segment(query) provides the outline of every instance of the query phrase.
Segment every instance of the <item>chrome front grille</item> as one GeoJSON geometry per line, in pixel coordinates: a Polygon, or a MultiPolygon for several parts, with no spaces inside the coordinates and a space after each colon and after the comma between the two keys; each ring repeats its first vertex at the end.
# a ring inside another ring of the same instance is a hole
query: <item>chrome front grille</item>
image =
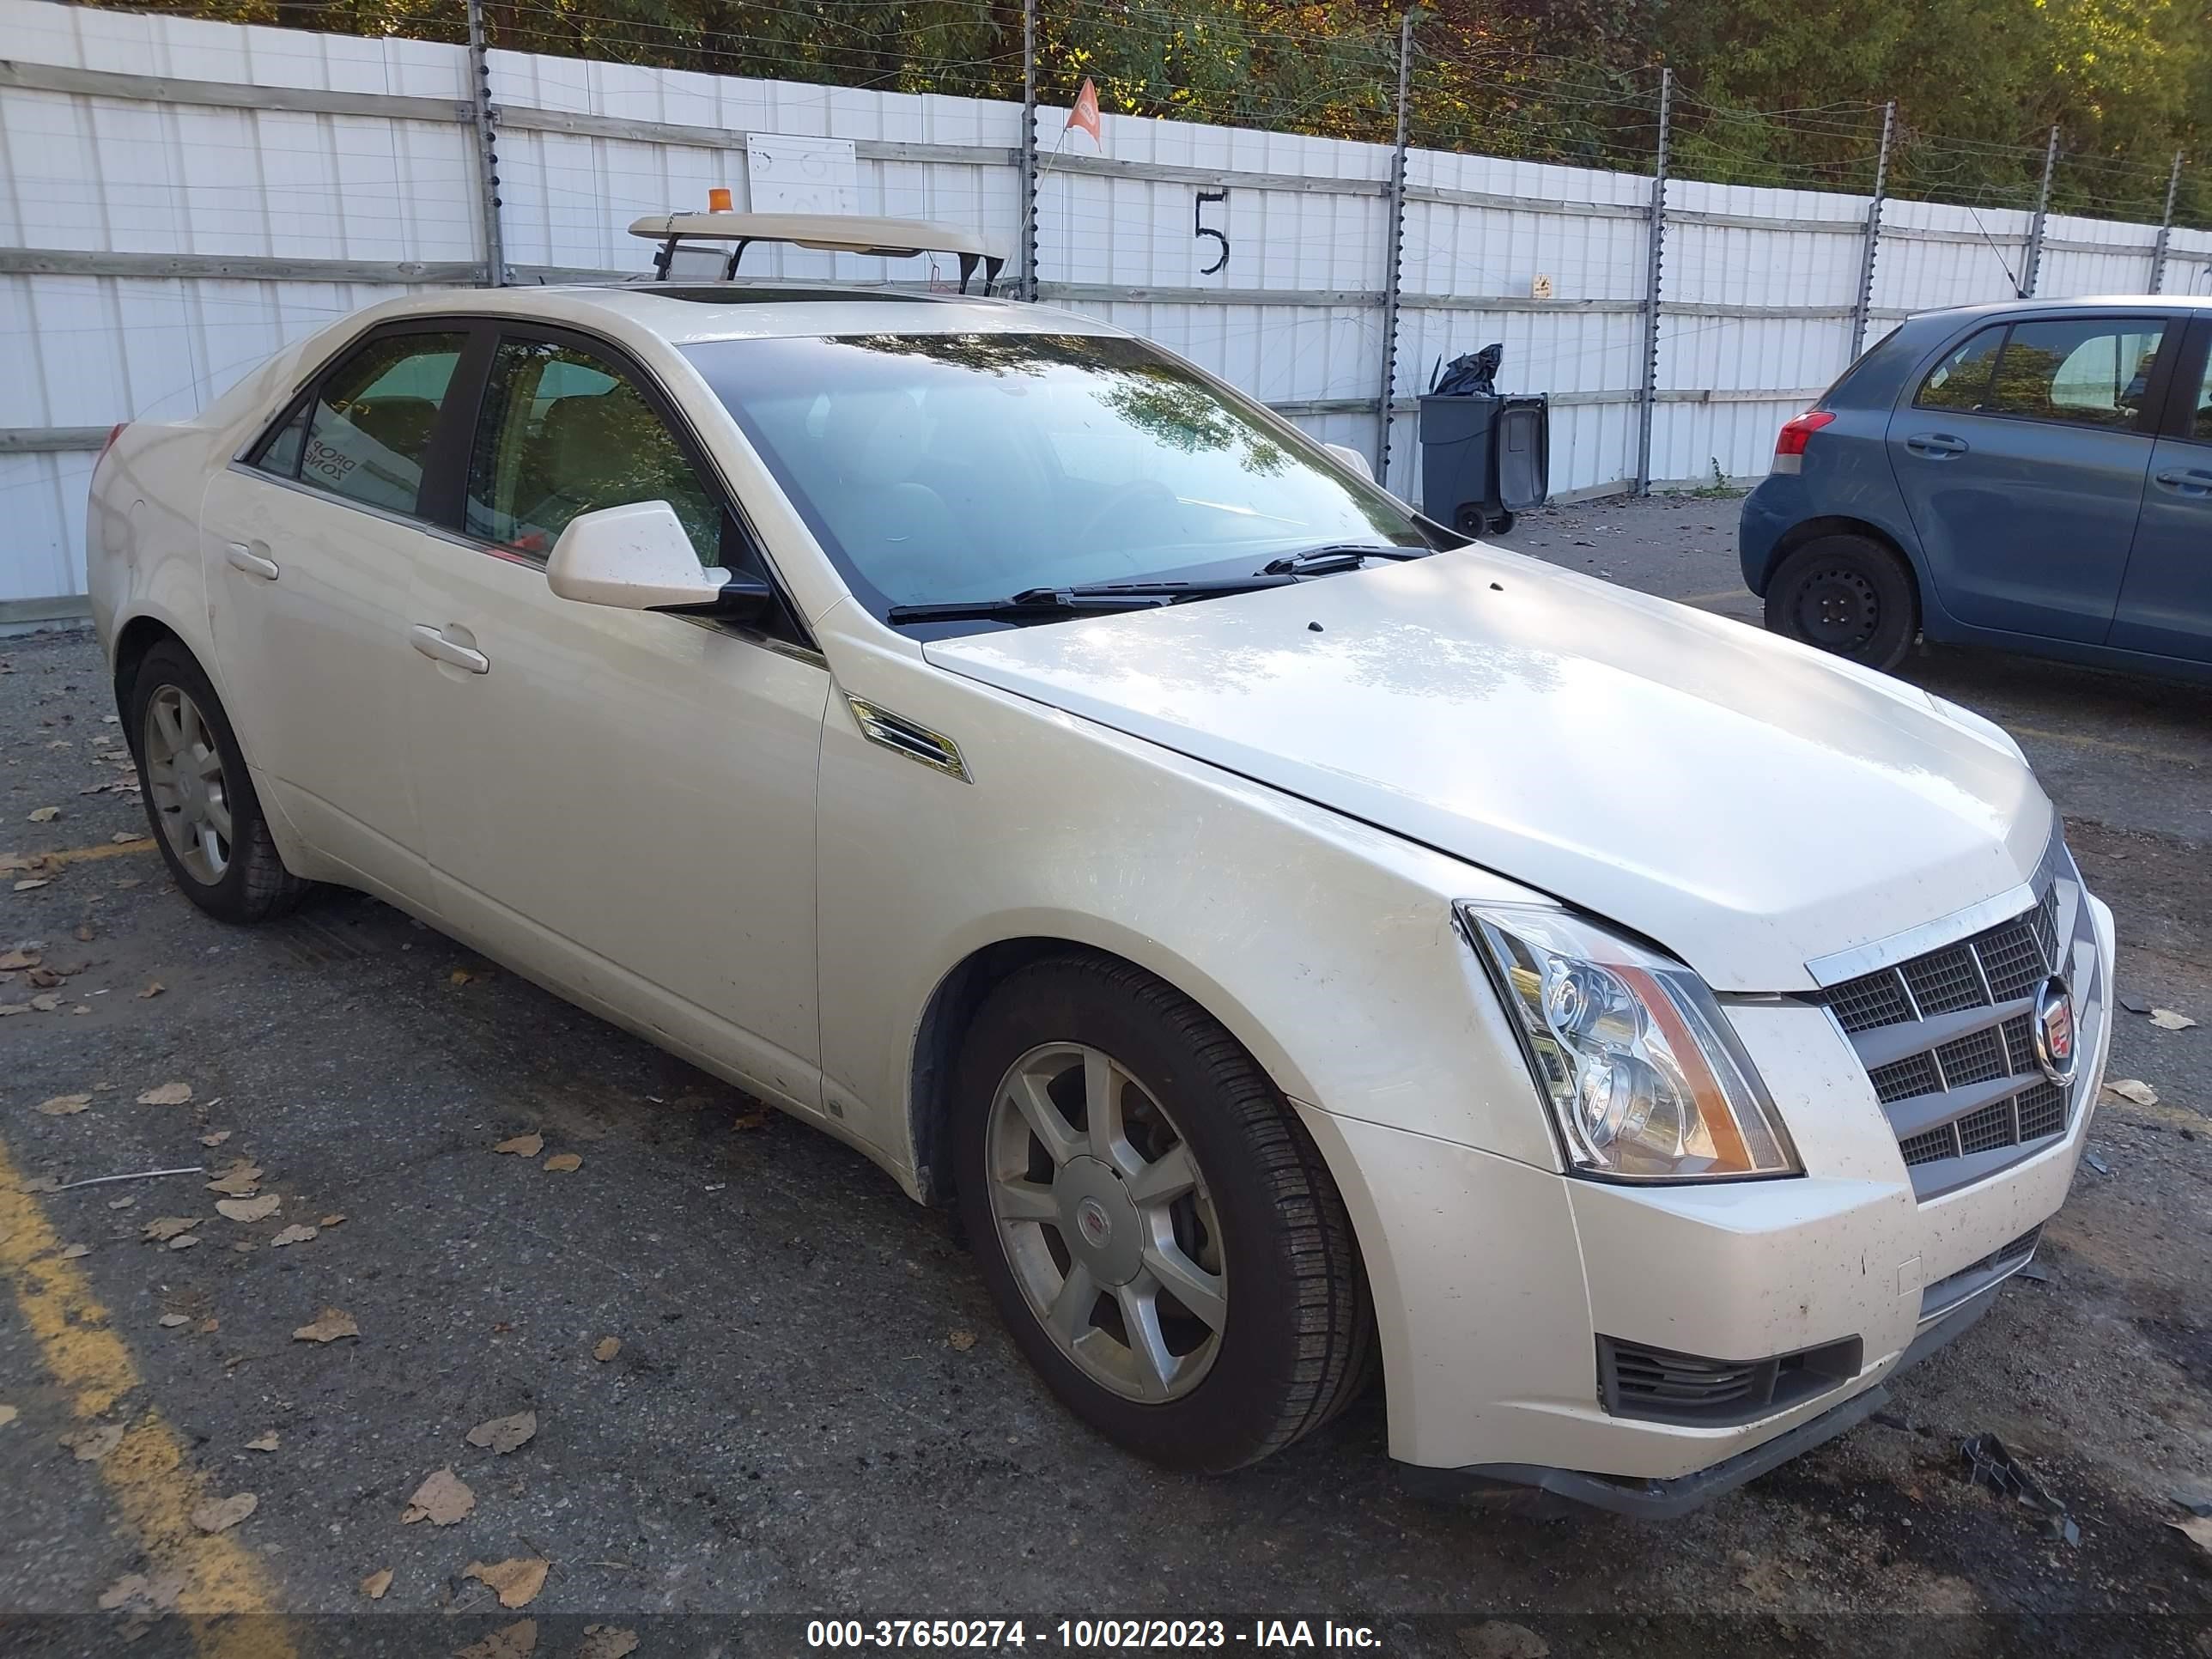
{"type": "MultiPolygon", "coordinates": [[[[2045,1079],[2033,1047],[2033,999],[2045,978],[2065,971],[2073,939],[2088,934],[2087,910],[2069,859],[2057,844],[2035,884],[2038,902],[2018,915],[1972,936],[1825,988],[1809,998],[1827,1006],[1848,1036],[1896,1133],[1917,1195],[1926,1198],[1993,1174],[2067,1129],[2073,1103],[2068,1091],[2045,1079]]],[[[2074,983],[2078,1043],[2088,1048],[2087,1023],[2102,995],[2100,987],[2074,983]]]]}

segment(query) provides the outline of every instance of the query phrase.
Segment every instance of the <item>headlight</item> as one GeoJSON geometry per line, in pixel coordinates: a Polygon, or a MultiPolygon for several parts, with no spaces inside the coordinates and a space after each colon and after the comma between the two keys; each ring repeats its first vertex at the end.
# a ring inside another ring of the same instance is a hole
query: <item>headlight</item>
{"type": "Polygon", "coordinates": [[[1560,1128],[1570,1162],[1577,1171],[1621,1180],[1702,1180],[1799,1173],[1800,1166],[1784,1126],[1705,983],[1682,965],[1560,910],[1461,905],[1459,917],[1482,955],[1519,1033],[1535,1081],[1560,1128]]]}

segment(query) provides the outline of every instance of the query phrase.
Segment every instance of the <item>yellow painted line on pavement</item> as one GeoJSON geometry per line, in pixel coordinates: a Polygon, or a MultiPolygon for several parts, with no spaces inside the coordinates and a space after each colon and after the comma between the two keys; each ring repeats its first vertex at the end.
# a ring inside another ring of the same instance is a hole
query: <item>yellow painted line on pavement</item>
{"type": "Polygon", "coordinates": [[[2108,750],[2196,769],[2204,764],[2205,755],[2191,755],[2145,744],[2082,733],[2063,732],[2014,723],[2005,722],[2006,729],[2017,736],[2024,736],[2086,748],[2108,750]]]}
{"type": "Polygon", "coordinates": [[[176,1573],[183,1583],[177,1609],[189,1620],[201,1659],[296,1659],[297,1649],[289,1628],[276,1613],[276,1599],[261,1560],[233,1534],[204,1534],[191,1522],[191,1510],[210,1495],[190,1466],[179,1440],[159,1409],[135,1402],[143,1379],[82,1272],[60,1254],[64,1245],[33,1195],[27,1193],[3,1143],[0,1143],[0,1266],[45,1364],[82,1422],[124,1419],[127,1425],[119,1445],[94,1465],[125,1522],[149,1558],[155,1574],[176,1573]]]}
{"type": "Polygon", "coordinates": [[[157,850],[156,844],[151,837],[143,837],[125,842],[110,842],[34,855],[59,865],[93,861],[157,850]]]}
{"type": "Polygon", "coordinates": [[[1757,599],[1746,589],[1738,587],[1686,597],[1676,601],[1686,605],[1698,605],[1728,600],[1741,600],[1757,604],[1757,599]]]}

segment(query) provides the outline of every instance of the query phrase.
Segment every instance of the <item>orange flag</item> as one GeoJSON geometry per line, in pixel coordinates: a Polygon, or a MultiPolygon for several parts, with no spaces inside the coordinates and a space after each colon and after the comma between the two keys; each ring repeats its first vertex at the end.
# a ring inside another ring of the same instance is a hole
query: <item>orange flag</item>
{"type": "Polygon", "coordinates": [[[1093,82],[1087,76],[1084,81],[1065,125],[1064,131],[1080,128],[1088,131],[1096,143],[1103,145],[1097,96],[1093,82]]]}

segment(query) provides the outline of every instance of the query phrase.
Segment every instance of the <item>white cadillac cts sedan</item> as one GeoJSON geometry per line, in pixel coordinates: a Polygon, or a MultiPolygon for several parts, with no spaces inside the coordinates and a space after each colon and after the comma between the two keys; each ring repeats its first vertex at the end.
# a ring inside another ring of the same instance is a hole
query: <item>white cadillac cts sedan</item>
{"type": "Polygon", "coordinates": [[[428,294],[376,306],[281,354],[194,421],[122,428],[94,472],[88,555],[95,614],[155,829],[179,888],[215,916],[256,921],[321,881],[363,890],[861,1149],[921,1201],[955,1204],[1013,1339],[1067,1407],[1119,1444],[1179,1468],[1231,1469],[1313,1431],[1381,1372],[1393,1455],[1418,1468],[1662,1516],[1734,1486],[1872,1413],[1885,1378],[1979,1316],[2068,1194],[2107,1042],[2113,936],[2019,749],[1979,716],[1780,638],[1474,544],[1416,517],[1348,461],[1176,358],[1093,319],[991,300],[667,284],[428,294]]]}

